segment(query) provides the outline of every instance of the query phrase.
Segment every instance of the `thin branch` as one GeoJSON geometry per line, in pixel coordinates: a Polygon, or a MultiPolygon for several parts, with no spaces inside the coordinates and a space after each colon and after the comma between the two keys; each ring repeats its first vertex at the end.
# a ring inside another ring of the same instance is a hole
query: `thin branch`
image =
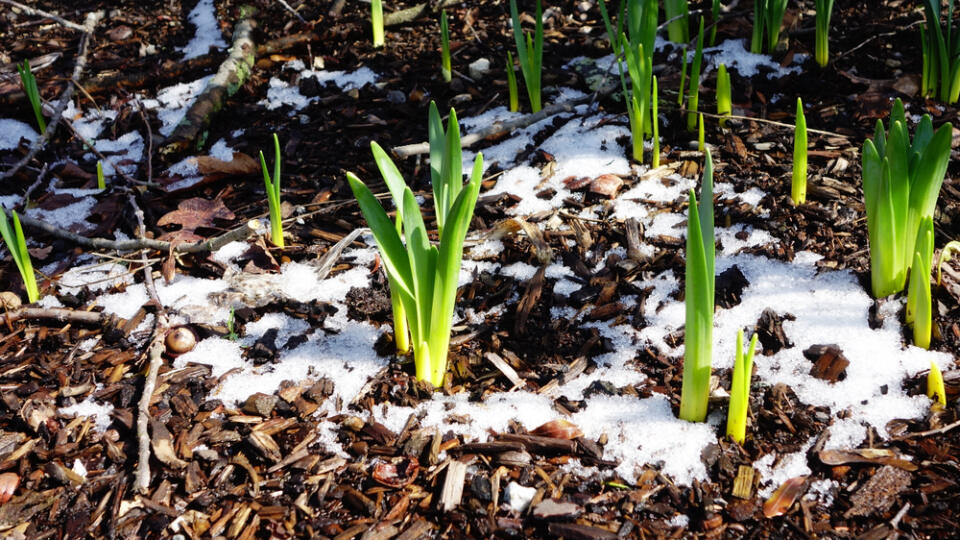
{"type": "Polygon", "coordinates": [[[87,33],[89,30],[89,26],[83,26],[46,11],[28,6],[12,0],[0,0],[0,3],[8,4],[17,8],[32,16],[43,17],[51,19],[64,26],[71,29],[87,33]]]}
{"type": "Polygon", "coordinates": [[[462,2],[462,0],[441,0],[438,2],[426,2],[388,14],[384,15],[384,26],[387,27],[408,23],[418,18],[426,13],[435,14],[439,13],[442,9],[456,4],[462,2]]]}
{"type": "MultiPolygon", "coordinates": [[[[130,251],[142,249],[150,249],[164,251],[168,251],[172,248],[170,242],[144,238],[124,240],[112,240],[104,238],[89,238],[54,226],[38,219],[24,215],[20,217],[21,224],[74,243],[83,247],[121,251],[130,251]]],[[[186,253],[194,253],[210,251],[215,251],[221,247],[233,241],[240,241],[256,233],[260,228],[259,222],[252,220],[245,224],[216,237],[201,242],[177,244],[173,247],[173,252],[186,253]]]]}
{"type": "Polygon", "coordinates": [[[303,17],[284,0],[277,0],[282,6],[296,17],[301,23],[305,24],[309,24],[307,20],[303,17]]]}
{"type": "Polygon", "coordinates": [[[5,325],[14,321],[27,319],[46,320],[50,320],[58,322],[86,324],[102,324],[110,318],[109,314],[104,313],[84,311],[76,311],[71,309],[55,308],[23,307],[0,315],[0,325],[5,325]]]}
{"type": "MultiPolygon", "coordinates": [[[[57,103],[54,114],[43,134],[34,141],[26,155],[9,169],[0,175],[0,181],[10,178],[34,158],[52,136],[62,116],[64,110],[74,92],[74,86],[68,83],[57,103]]],[[[95,26],[104,15],[103,11],[94,11],[85,17],[84,33],[81,38],[80,49],[71,78],[75,80],[79,80],[86,65],[89,42],[95,26]]],[[[3,0],[9,4],[11,0],[3,0]]]]}
{"type": "MultiPolygon", "coordinates": [[[[476,132],[465,135],[461,140],[463,148],[468,148],[486,138],[526,127],[554,115],[566,112],[575,112],[575,106],[590,100],[589,96],[579,98],[555,104],[545,107],[536,113],[528,114],[514,120],[503,122],[496,122],[491,125],[476,132]]],[[[416,155],[429,153],[429,142],[423,142],[394,148],[394,153],[401,158],[405,158],[416,155]]]]}

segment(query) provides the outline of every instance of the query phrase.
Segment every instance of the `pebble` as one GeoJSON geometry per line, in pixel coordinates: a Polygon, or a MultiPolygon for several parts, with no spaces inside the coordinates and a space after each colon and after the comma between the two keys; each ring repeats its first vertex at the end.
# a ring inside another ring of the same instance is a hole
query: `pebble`
{"type": "Polygon", "coordinates": [[[490,61],[485,58],[479,58],[479,59],[471,63],[468,68],[470,77],[475,80],[479,80],[485,77],[490,71],[490,61]]]}

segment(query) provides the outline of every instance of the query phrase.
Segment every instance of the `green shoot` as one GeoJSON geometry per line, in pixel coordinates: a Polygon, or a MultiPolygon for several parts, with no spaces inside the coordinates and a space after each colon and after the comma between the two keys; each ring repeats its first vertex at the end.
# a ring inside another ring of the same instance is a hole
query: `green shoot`
{"type": "Polygon", "coordinates": [[[31,70],[29,61],[25,59],[22,64],[17,66],[23,88],[26,95],[31,105],[41,134],[45,132],[46,128],[46,123],[42,113],[42,103],[40,94],[36,80],[31,70]]]}
{"type": "Polygon", "coordinates": [[[19,218],[16,212],[11,210],[13,225],[12,231],[4,209],[0,206],[0,233],[21,275],[29,302],[34,303],[40,298],[32,264],[19,218]]]}
{"type": "Polygon", "coordinates": [[[683,103],[683,99],[684,91],[687,75],[688,58],[687,57],[687,48],[685,45],[682,50],[682,65],[678,96],[678,106],[682,107],[683,103]]]}
{"type": "Polygon", "coordinates": [[[229,313],[227,321],[227,330],[228,332],[227,339],[231,341],[236,341],[239,337],[235,331],[235,308],[231,306],[229,313]]]}
{"type": "Polygon", "coordinates": [[[834,0],[815,0],[815,8],[816,12],[815,21],[815,60],[820,67],[825,67],[829,61],[829,32],[834,0]]]}
{"type": "Polygon", "coordinates": [[[705,130],[703,114],[699,112],[698,117],[698,151],[702,153],[705,151],[705,130]]]}
{"type": "Polygon", "coordinates": [[[97,181],[97,185],[98,189],[102,190],[106,189],[105,183],[105,179],[103,171],[102,162],[98,160],[96,167],[97,181]]]}
{"type": "Polygon", "coordinates": [[[510,0],[511,17],[516,46],[518,53],[518,58],[533,113],[539,112],[542,108],[541,101],[541,88],[543,41],[543,27],[541,1],[537,0],[534,35],[526,34],[522,31],[516,0],[510,0]]]}
{"type": "Polygon", "coordinates": [[[451,110],[446,133],[439,123],[439,114],[432,111],[429,126],[431,145],[431,177],[434,182],[434,208],[438,220],[439,244],[432,245],[420,209],[412,191],[405,183],[395,164],[377,143],[370,143],[374,158],[397,208],[402,224],[402,235],[368,187],[352,173],[347,173],[348,182],[372,231],[390,280],[392,294],[396,293],[402,302],[413,345],[417,378],[441,387],[444,379],[464,241],[478,196],[482,174],[482,154],[476,158],[469,183],[463,186],[460,139],[455,110],[451,110]]]}
{"type": "Polygon", "coordinates": [[[939,99],[951,104],[956,103],[960,97],[960,38],[952,27],[954,8],[954,0],[947,0],[946,22],[945,27],[941,27],[941,0],[923,0],[927,27],[925,32],[921,30],[923,42],[924,72],[921,78],[921,88],[924,93],[938,94],[939,99]]]}
{"type": "Polygon", "coordinates": [[[268,171],[265,159],[262,150],[259,154],[265,185],[268,203],[271,228],[271,242],[276,246],[280,248],[284,248],[280,194],[281,160],[279,140],[275,133],[273,136],[275,151],[275,157],[272,180],[268,171]]]}
{"type": "Polygon", "coordinates": [[[960,253],[960,241],[955,240],[947,243],[941,251],[937,263],[937,286],[941,285],[942,279],[942,267],[943,263],[950,260],[955,253],[960,253]]]}
{"type": "Polygon", "coordinates": [[[807,167],[808,147],[806,122],[801,99],[797,98],[796,114],[794,138],[793,165],[791,190],[793,202],[795,206],[804,203],[806,199],[807,183],[807,167]]]}
{"type": "Polygon", "coordinates": [[[929,115],[923,115],[911,142],[906,125],[905,112],[901,101],[897,98],[891,111],[889,132],[885,132],[883,122],[878,120],[873,140],[865,140],[862,153],[862,177],[869,238],[872,293],[877,299],[904,290],[907,273],[914,259],[914,248],[921,220],[933,214],[949,161],[952,127],[950,123],[945,123],[935,132],[929,115]]]}
{"type": "Polygon", "coordinates": [[[930,344],[932,332],[932,306],[930,282],[930,269],[934,245],[933,224],[932,217],[928,216],[921,220],[913,260],[913,264],[910,270],[908,293],[905,316],[907,325],[912,328],[914,345],[927,350],[930,344]]]}
{"type": "Polygon", "coordinates": [[[517,112],[519,109],[518,86],[514,69],[514,63],[512,55],[509,50],[507,53],[507,67],[506,71],[508,84],[509,98],[509,108],[510,112],[517,112]]]}
{"type": "MultiPolygon", "coordinates": [[[[730,77],[725,65],[721,63],[718,69],[716,89],[717,114],[722,117],[732,115],[732,109],[731,86],[730,77]]],[[[726,124],[726,118],[722,118],[718,121],[723,128],[726,124]]]]}
{"type": "Polygon", "coordinates": [[[689,9],[687,0],[664,0],[664,6],[665,16],[668,23],[668,36],[669,40],[675,43],[685,43],[689,41],[689,9]]]}
{"type": "Polygon", "coordinates": [[[712,359],[712,340],[715,280],[715,256],[713,202],[713,166],[710,151],[706,150],[701,199],[698,206],[694,191],[690,191],[686,248],[685,305],[686,314],[685,347],[680,408],[679,415],[681,419],[693,422],[702,422],[706,419],[712,359]]]}
{"type": "Polygon", "coordinates": [[[751,52],[758,54],[762,53],[765,44],[767,52],[773,52],[779,40],[780,29],[786,8],[787,0],[754,0],[754,21],[751,39],[751,52]]]}
{"type": "Polygon", "coordinates": [[[440,25],[441,27],[441,70],[444,82],[450,82],[452,79],[452,69],[450,48],[449,41],[449,31],[446,11],[444,9],[441,13],[440,25]]]}
{"type": "Polygon", "coordinates": [[[704,31],[704,20],[702,16],[700,19],[695,56],[694,56],[690,78],[690,85],[687,103],[687,130],[692,132],[696,129],[697,114],[696,116],[699,100],[699,83],[703,53],[704,31]]]}
{"type": "Polygon", "coordinates": [[[652,114],[652,145],[651,168],[658,168],[660,164],[659,122],[658,109],[658,86],[657,77],[653,75],[652,82],[651,100],[652,114]]]}
{"type": "Polygon", "coordinates": [[[385,46],[383,15],[382,0],[371,0],[371,20],[373,44],[373,48],[379,48],[385,46]]]}
{"type": "Polygon", "coordinates": [[[730,391],[730,398],[726,432],[733,440],[742,445],[745,441],[746,423],[749,407],[749,398],[754,354],[759,335],[755,332],[751,339],[748,350],[744,354],[743,343],[743,329],[737,333],[735,360],[730,391]]]}
{"type": "Polygon", "coordinates": [[[933,58],[932,45],[928,39],[926,31],[926,26],[922,25],[920,28],[922,55],[921,92],[921,96],[927,97],[932,94],[935,86],[934,80],[936,76],[933,58]]]}
{"type": "Polygon", "coordinates": [[[712,0],[711,9],[711,31],[709,41],[711,47],[715,46],[718,25],[721,5],[719,0],[712,0]]]}
{"type": "Polygon", "coordinates": [[[937,364],[931,361],[931,368],[928,374],[927,381],[927,396],[931,399],[935,399],[937,404],[938,404],[942,407],[946,407],[946,395],[945,386],[942,374],[937,364]]]}

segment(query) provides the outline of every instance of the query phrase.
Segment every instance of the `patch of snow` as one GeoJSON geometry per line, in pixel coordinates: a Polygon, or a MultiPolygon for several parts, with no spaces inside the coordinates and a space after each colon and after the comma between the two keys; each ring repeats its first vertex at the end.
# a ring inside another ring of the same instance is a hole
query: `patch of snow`
{"type": "Polygon", "coordinates": [[[71,406],[59,408],[59,413],[64,415],[73,416],[84,416],[93,418],[95,427],[97,431],[102,432],[109,428],[112,421],[110,415],[114,408],[112,404],[108,403],[97,403],[91,396],[84,400],[84,401],[71,406]]]}
{"type": "Polygon", "coordinates": [[[142,104],[148,110],[154,110],[161,122],[160,133],[165,136],[170,135],[175,127],[184,117],[188,107],[205,87],[214,75],[209,75],[188,83],[181,83],[161,89],[157,94],[155,99],[143,99],[142,104]]]}
{"type": "Polygon", "coordinates": [[[17,148],[21,139],[26,139],[29,143],[33,143],[40,135],[29,125],[18,120],[6,118],[0,118],[0,150],[9,150],[17,148]]]}
{"type": "Polygon", "coordinates": [[[127,267],[110,262],[87,266],[76,266],[70,269],[59,277],[58,282],[60,292],[64,294],[78,294],[85,285],[92,291],[101,291],[126,284],[133,283],[133,276],[127,267]]]}
{"type": "Polygon", "coordinates": [[[223,38],[217,20],[213,0],[200,0],[188,15],[188,20],[196,27],[196,33],[187,45],[179,50],[185,52],[183,61],[209,54],[211,47],[226,48],[227,44],[223,38]]]}

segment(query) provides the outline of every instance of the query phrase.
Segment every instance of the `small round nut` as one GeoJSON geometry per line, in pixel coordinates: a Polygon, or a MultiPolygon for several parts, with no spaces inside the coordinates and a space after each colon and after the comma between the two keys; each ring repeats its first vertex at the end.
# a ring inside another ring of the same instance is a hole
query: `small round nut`
{"type": "Polygon", "coordinates": [[[176,356],[189,352],[197,345],[197,336],[191,329],[185,326],[178,326],[170,331],[165,339],[165,343],[168,354],[176,356]]]}

